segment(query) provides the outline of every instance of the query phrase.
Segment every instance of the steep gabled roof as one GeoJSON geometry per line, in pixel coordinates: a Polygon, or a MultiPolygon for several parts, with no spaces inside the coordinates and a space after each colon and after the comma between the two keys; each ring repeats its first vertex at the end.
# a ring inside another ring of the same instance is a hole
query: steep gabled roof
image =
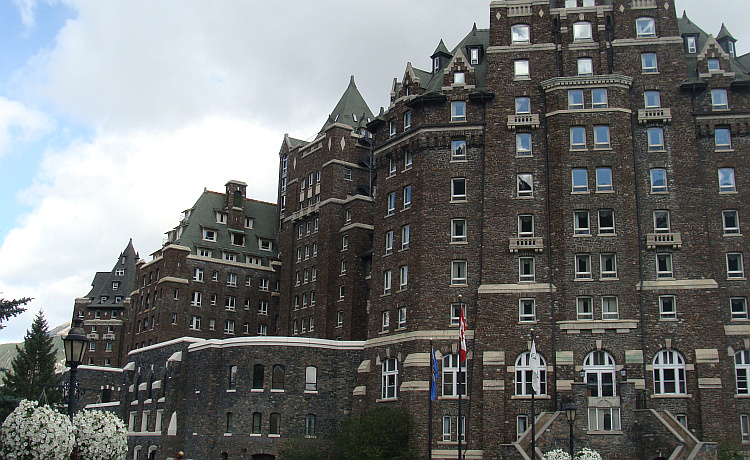
{"type": "Polygon", "coordinates": [[[733,40],[731,41],[736,41],[736,40],[731,34],[723,23],[722,24],[719,34],[716,38],[717,41],[721,41],[723,39],[727,38],[733,40]]]}
{"type": "Polygon", "coordinates": [[[374,116],[358,90],[355,83],[353,74],[350,79],[350,83],[321,130],[321,133],[327,129],[332,123],[341,123],[350,126],[355,129],[364,125],[374,116]]]}
{"type": "Polygon", "coordinates": [[[131,239],[126,247],[121,253],[116,263],[110,272],[97,272],[92,283],[92,288],[85,297],[91,299],[91,305],[98,307],[123,307],[122,300],[130,295],[135,286],[135,266],[139,255],[134,250],[133,244],[131,239]]]}

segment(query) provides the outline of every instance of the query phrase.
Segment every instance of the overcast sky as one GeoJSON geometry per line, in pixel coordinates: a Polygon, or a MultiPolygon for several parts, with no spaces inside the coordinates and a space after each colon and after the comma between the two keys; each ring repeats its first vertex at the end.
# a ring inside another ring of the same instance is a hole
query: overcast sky
{"type": "MultiPolygon", "coordinates": [[[[176,224],[181,211],[191,206],[205,187],[220,192],[230,178],[248,182],[248,196],[276,202],[277,155],[285,132],[304,140],[317,132],[347,86],[351,75],[374,113],[387,104],[393,77],[402,78],[407,61],[424,70],[441,38],[450,49],[476,25],[482,29],[488,26],[490,0],[464,0],[458,3],[427,0],[362,2],[347,0],[296,1],[162,0],[0,0],[0,296],[5,298],[34,297],[27,313],[9,321],[0,333],[0,343],[20,341],[40,307],[53,327],[70,319],[75,298],[86,294],[96,271],[110,271],[130,238],[143,259],[160,247],[164,232],[176,224]]],[[[677,0],[676,9],[716,36],[723,21],[737,40],[740,55],[750,50],[747,0],[722,0],[709,4],[701,0],[677,0]]]]}

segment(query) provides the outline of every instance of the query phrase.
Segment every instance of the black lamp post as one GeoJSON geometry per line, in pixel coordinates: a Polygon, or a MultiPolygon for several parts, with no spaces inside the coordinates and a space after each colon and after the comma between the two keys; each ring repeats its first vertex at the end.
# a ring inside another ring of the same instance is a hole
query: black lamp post
{"type": "Polygon", "coordinates": [[[574,449],[573,430],[573,426],[576,416],[576,407],[571,399],[567,405],[565,409],[566,415],[569,425],[569,453],[571,458],[573,457],[574,449]]]}
{"type": "Polygon", "coordinates": [[[68,413],[72,420],[75,410],[75,391],[77,376],[77,368],[82,362],[86,347],[89,341],[83,328],[83,320],[79,318],[73,319],[73,326],[68,333],[63,339],[66,359],[66,363],[70,368],[70,378],[69,387],[68,413]]]}

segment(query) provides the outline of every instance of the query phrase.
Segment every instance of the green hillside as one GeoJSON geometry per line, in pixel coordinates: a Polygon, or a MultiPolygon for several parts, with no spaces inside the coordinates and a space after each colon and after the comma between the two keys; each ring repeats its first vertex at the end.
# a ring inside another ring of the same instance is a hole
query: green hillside
{"type": "MultiPolygon", "coordinates": [[[[9,343],[7,344],[0,344],[0,368],[4,368],[9,369],[11,366],[11,362],[16,354],[16,345],[20,345],[22,344],[9,343]]],[[[57,362],[64,360],[65,357],[62,339],[60,335],[53,336],[53,343],[55,344],[57,351],[57,362]]]]}

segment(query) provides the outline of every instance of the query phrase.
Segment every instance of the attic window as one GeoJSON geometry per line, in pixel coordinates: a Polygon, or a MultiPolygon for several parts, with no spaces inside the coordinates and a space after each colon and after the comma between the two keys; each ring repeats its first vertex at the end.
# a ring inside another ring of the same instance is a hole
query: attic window
{"type": "Polygon", "coordinates": [[[727,48],[730,55],[733,59],[735,56],[735,50],[734,43],[731,41],[727,41],[727,48]]]}
{"type": "Polygon", "coordinates": [[[470,63],[471,65],[475,65],[479,64],[479,48],[473,47],[475,48],[470,48],[470,63]]]}
{"type": "Polygon", "coordinates": [[[353,121],[356,122],[358,121],[356,114],[353,113],[352,116],[353,121]]]}
{"type": "Polygon", "coordinates": [[[245,217],[245,228],[252,229],[253,227],[253,218],[249,217],[245,217]]]}
{"type": "Polygon", "coordinates": [[[688,53],[693,54],[697,52],[697,50],[696,37],[692,36],[688,36],[687,38],[686,36],[687,51],[688,53]]]}
{"type": "Polygon", "coordinates": [[[339,114],[337,114],[334,119],[334,122],[337,122],[338,118],[339,118],[339,114]]]}
{"type": "Polygon", "coordinates": [[[717,59],[708,59],[708,70],[711,71],[719,71],[720,69],[720,61],[717,59]]]}
{"type": "Polygon", "coordinates": [[[260,250],[269,251],[271,251],[272,245],[271,241],[269,240],[259,239],[259,246],[260,250]]]}
{"type": "Polygon", "coordinates": [[[217,211],[216,214],[216,222],[221,224],[225,224],[227,221],[227,215],[226,213],[217,211]]]}
{"type": "Polygon", "coordinates": [[[440,57],[438,56],[436,57],[435,57],[433,61],[434,71],[435,72],[439,71],[440,67],[440,57]]]}
{"type": "Polygon", "coordinates": [[[465,84],[465,73],[461,72],[455,72],[454,75],[454,84],[465,84]]]}

